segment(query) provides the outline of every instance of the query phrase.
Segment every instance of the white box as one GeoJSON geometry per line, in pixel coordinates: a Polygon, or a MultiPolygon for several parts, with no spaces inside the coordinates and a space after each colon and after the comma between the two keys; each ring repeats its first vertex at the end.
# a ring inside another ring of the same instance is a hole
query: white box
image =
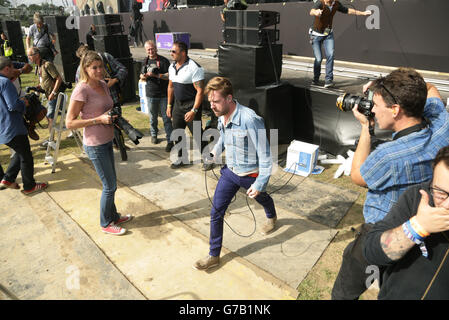
{"type": "Polygon", "coordinates": [[[288,148],[287,153],[287,161],[285,171],[294,173],[305,177],[309,175],[313,170],[316,165],[318,156],[319,147],[320,146],[299,141],[293,140],[288,148]]]}
{"type": "Polygon", "coordinates": [[[138,84],[139,93],[140,101],[141,112],[143,112],[147,114],[149,114],[149,107],[148,102],[146,98],[146,88],[147,84],[146,81],[139,81],[138,84]]]}

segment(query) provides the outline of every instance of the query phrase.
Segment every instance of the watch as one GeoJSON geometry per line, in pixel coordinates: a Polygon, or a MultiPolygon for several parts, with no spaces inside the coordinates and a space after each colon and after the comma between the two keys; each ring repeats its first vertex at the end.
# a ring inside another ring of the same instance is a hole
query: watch
{"type": "Polygon", "coordinates": [[[191,111],[194,111],[192,112],[197,113],[198,109],[192,108],[191,111]]]}
{"type": "Polygon", "coordinates": [[[95,120],[97,119],[93,119],[92,124],[95,125],[97,121],[95,120]]]}

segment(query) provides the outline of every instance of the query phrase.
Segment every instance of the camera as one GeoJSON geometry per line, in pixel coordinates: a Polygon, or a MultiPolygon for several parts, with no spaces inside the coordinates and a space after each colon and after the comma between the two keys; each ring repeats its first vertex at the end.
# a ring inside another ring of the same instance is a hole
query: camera
{"type": "Polygon", "coordinates": [[[31,91],[34,91],[40,93],[45,93],[45,90],[44,89],[31,86],[27,86],[25,90],[27,94],[28,93],[31,91]]]}
{"type": "Polygon", "coordinates": [[[337,98],[336,105],[340,110],[345,111],[351,111],[355,105],[359,105],[358,106],[357,110],[368,118],[374,118],[375,114],[372,111],[374,104],[372,99],[373,95],[373,91],[368,91],[365,97],[358,96],[345,93],[341,95],[337,98]]]}
{"type": "Polygon", "coordinates": [[[148,68],[148,72],[152,73],[156,75],[158,75],[160,72],[159,68],[155,67],[151,68],[148,68]]]}
{"type": "Polygon", "coordinates": [[[125,132],[126,134],[134,144],[138,145],[139,143],[139,139],[140,139],[145,135],[138,130],[133,127],[126,119],[121,116],[121,110],[120,105],[114,105],[113,109],[108,113],[111,117],[116,116],[117,116],[113,121],[114,124],[119,128],[125,132]]]}

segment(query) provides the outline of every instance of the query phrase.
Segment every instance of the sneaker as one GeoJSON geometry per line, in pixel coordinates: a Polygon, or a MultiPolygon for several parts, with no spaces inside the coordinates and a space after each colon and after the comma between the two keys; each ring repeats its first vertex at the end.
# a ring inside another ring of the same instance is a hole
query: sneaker
{"type": "Polygon", "coordinates": [[[331,82],[326,82],[324,86],[324,88],[329,88],[334,86],[334,84],[331,80],[331,82]]]}
{"type": "Polygon", "coordinates": [[[29,195],[40,192],[46,189],[48,186],[49,185],[48,182],[43,182],[45,183],[36,183],[34,187],[32,189],[26,190],[22,190],[21,192],[26,195],[29,195]]]}
{"type": "Polygon", "coordinates": [[[262,227],[261,233],[264,235],[266,235],[272,232],[275,228],[275,224],[277,220],[277,217],[273,217],[275,218],[268,218],[266,222],[262,227]]]}
{"type": "Polygon", "coordinates": [[[10,182],[5,180],[1,180],[0,183],[0,190],[3,190],[7,188],[14,189],[20,189],[20,186],[15,182],[10,182]]]}
{"type": "Polygon", "coordinates": [[[172,142],[168,142],[170,143],[167,143],[165,150],[165,152],[170,152],[172,149],[174,145],[174,143],[172,142]]]}
{"type": "Polygon", "coordinates": [[[129,214],[125,216],[120,216],[120,217],[116,222],[115,220],[114,224],[117,225],[131,221],[133,218],[133,216],[129,214]]]}
{"type": "Polygon", "coordinates": [[[213,163],[203,163],[202,167],[202,171],[209,171],[213,169],[215,167],[215,163],[211,162],[213,163]]]}
{"type": "Polygon", "coordinates": [[[159,142],[157,138],[158,137],[152,136],[151,139],[151,143],[156,144],[160,143],[159,142]]]}
{"type": "Polygon", "coordinates": [[[312,83],[312,85],[314,85],[318,86],[319,84],[319,80],[313,80],[312,83]]]}
{"type": "Polygon", "coordinates": [[[126,231],[127,230],[118,226],[113,222],[112,222],[106,227],[102,227],[102,232],[109,234],[116,235],[121,235],[125,233],[126,231]]]}
{"type": "Polygon", "coordinates": [[[198,270],[206,270],[208,269],[219,265],[219,257],[217,256],[218,257],[210,256],[210,255],[205,258],[197,261],[194,263],[193,267],[198,270]]]}

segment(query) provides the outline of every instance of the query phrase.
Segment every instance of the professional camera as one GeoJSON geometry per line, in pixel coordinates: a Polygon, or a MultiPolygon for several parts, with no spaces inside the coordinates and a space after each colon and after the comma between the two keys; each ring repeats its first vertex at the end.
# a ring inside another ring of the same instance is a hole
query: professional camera
{"type": "Polygon", "coordinates": [[[27,87],[26,90],[27,94],[23,97],[28,101],[28,105],[25,110],[24,117],[24,121],[28,131],[28,134],[32,140],[39,140],[39,136],[35,130],[36,124],[45,118],[47,113],[47,109],[42,105],[37,94],[33,92],[29,93],[31,91],[42,92],[44,90],[34,87],[27,87]]]}
{"type": "Polygon", "coordinates": [[[337,98],[336,105],[340,110],[345,111],[351,111],[355,105],[358,105],[358,111],[363,114],[368,118],[374,118],[374,114],[372,111],[373,106],[374,106],[372,98],[373,96],[373,91],[368,91],[365,97],[358,96],[345,93],[341,95],[337,98]]]}
{"type": "Polygon", "coordinates": [[[134,144],[138,145],[139,143],[139,139],[141,139],[144,135],[140,131],[136,129],[125,119],[121,116],[121,109],[119,105],[114,105],[113,109],[109,112],[110,117],[111,116],[117,116],[114,120],[114,124],[126,133],[128,137],[132,140],[134,144]]]}
{"type": "Polygon", "coordinates": [[[158,75],[160,73],[160,69],[156,67],[152,67],[154,68],[148,68],[149,70],[147,71],[156,75],[158,75]]]}
{"type": "Polygon", "coordinates": [[[28,93],[31,91],[34,91],[40,93],[45,93],[45,90],[41,88],[30,86],[29,86],[25,89],[27,94],[28,93]]]}

